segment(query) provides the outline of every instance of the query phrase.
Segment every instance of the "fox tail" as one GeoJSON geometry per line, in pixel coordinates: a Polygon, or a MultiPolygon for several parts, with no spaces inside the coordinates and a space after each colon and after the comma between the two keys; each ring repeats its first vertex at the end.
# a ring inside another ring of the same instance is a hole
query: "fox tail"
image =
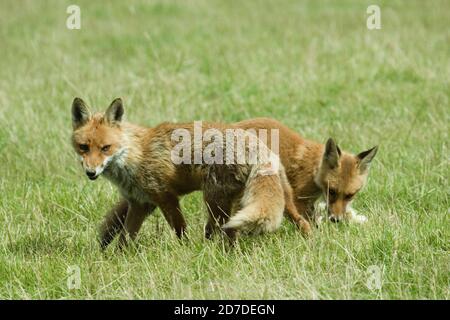
{"type": "Polygon", "coordinates": [[[251,173],[247,181],[244,193],[241,199],[241,209],[234,214],[227,223],[222,226],[223,230],[233,229],[247,233],[254,233],[271,232],[275,230],[280,226],[283,216],[285,204],[283,189],[281,184],[279,172],[271,168],[269,163],[269,168],[261,167],[253,168],[251,173]]]}

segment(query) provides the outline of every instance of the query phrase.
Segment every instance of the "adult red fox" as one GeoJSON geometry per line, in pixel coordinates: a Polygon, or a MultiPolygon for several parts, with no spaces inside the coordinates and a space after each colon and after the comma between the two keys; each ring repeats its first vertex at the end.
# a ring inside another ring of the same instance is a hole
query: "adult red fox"
{"type": "MultiPolygon", "coordinates": [[[[164,123],[154,128],[145,128],[122,121],[124,110],[121,99],[115,99],[104,113],[91,114],[82,99],[75,98],[72,105],[73,147],[80,157],[81,163],[89,179],[96,180],[101,174],[117,186],[123,199],[107,215],[100,229],[101,248],[105,248],[120,232],[119,246],[125,245],[128,237],[135,238],[144,220],[156,207],[160,208],[165,218],[180,238],[187,227],[178,202],[179,196],[202,189],[209,214],[208,222],[205,228],[205,236],[210,237],[219,227],[233,240],[237,231],[274,231],[280,224],[284,210],[306,235],[310,232],[310,225],[296,210],[292,196],[292,191],[278,157],[271,152],[265,161],[254,163],[178,163],[174,161],[173,152],[177,145],[173,138],[174,132],[194,134],[194,123],[178,124],[164,123]]],[[[222,133],[227,129],[236,129],[235,125],[227,125],[215,123],[204,123],[204,129],[214,129],[222,133]]],[[[189,156],[195,159],[195,141],[191,141],[192,147],[189,156]]],[[[204,151],[206,142],[201,142],[200,151],[204,151]]],[[[250,140],[253,135],[247,134],[244,139],[250,140]]],[[[244,151],[246,156],[250,153],[247,147],[244,151]]],[[[223,143],[219,147],[227,148],[223,143]]]]}
{"type": "Polygon", "coordinates": [[[280,158],[285,168],[285,171],[294,193],[294,202],[299,213],[305,217],[315,220],[315,211],[314,204],[322,195],[326,201],[330,221],[337,222],[345,219],[358,222],[364,222],[366,217],[358,214],[350,207],[350,203],[365,184],[368,176],[370,164],[378,150],[377,146],[355,155],[342,151],[330,137],[325,145],[303,138],[294,131],[277,121],[269,118],[257,118],[236,123],[237,126],[243,129],[279,129],[279,146],[280,158]]]}

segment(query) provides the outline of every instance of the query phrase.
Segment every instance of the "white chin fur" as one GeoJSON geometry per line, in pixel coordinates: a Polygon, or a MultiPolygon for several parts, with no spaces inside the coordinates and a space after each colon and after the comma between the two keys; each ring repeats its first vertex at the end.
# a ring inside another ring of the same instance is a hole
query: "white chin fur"
{"type": "MultiPolygon", "coordinates": [[[[351,207],[352,206],[347,206],[347,210],[345,218],[345,220],[351,223],[362,224],[367,223],[368,219],[365,215],[361,215],[357,213],[358,212],[351,207]]],[[[316,210],[317,216],[316,221],[318,224],[322,223],[324,219],[327,215],[327,207],[325,202],[321,201],[316,206],[316,210]]]]}
{"type": "Polygon", "coordinates": [[[361,224],[367,223],[368,219],[366,216],[362,215],[357,215],[351,219],[350,222],[361,224]]]}
{"type": "Polygon", "coordinates": [[[347,214],[347,220],[352,223],[363,224],[367,222],[368,220],[368,218],[366,216],[358,214],[356,210],[355,210],[349,206],[348,205],[347,214]]]}

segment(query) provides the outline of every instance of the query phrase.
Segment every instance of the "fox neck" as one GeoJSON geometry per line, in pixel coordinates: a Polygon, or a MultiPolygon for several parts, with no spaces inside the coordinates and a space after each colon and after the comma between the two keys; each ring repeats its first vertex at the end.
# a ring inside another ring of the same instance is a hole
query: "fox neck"
{"type": "Polygon", "coordinates": [[[305,174],[308,176],[306,185],[308,185],[308,192],[312,198],[316,200],[323,197],[323,193],[322,186],[320,182],[321,167],[322,163],[323,156],[325,149],[325,145],[321,143],[313,141],[306,141],[307,146],[304,150],[303,159],[305,159],[306,165],[304,166],[312,168],[305,174]]]}
{"type": "Polygon", "coordinates": [[[106,178],[108,178],[112,182],[120,186],[134,181],[141,155],[141,150],[139,142],[140,132],[136,127],[124,124],[123,129],[122,146],[112,157],[104,172],[106,178]]]}
{"type": "Polygon", "coordinates": [[[319,181],[321,165],[322,163],[323,156],[325,149],[325,145],[320,143],[316,143],[316,150],[317,154],[314,158],[313,171],[314,175],[313,176],[314,182],[318,189],[319,190],[321,190],[321,185],[319,181]]]}

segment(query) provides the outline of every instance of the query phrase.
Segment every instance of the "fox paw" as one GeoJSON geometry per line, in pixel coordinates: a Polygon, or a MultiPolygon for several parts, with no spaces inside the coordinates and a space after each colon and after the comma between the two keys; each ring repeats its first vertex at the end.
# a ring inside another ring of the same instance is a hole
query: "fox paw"
{"type": "Polygon", "coordinates": [[[321,225],[324,221],[324,217],[322,215],[318,215],[315,219],[316,226],[317,225],[321,225]]]}
{"type": "Polygon", "coordinates": [[[368,220],[368,218],[364,215],[359,215],[357,211],[350,207],[348,207],[347,210],[347,219],[350,223],[363,224],[367,222],[368,220]]]}

